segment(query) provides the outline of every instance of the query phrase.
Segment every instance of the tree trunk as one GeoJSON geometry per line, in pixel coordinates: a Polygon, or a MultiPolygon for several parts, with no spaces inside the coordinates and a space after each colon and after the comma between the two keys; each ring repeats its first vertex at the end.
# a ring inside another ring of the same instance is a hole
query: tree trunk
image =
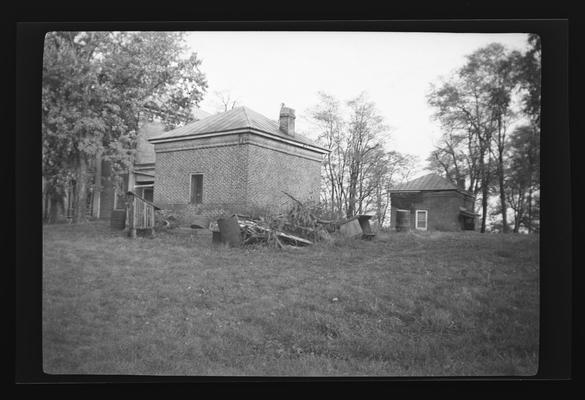
{"type": "Polygon", "coordinates": [[[487,216],[488,200],[487,202],[488,190],[487,185],[482,185],[482,219],[480,232],[485,234],[486,228],[486,220],[487,216]]]}
{"type": "Polygon", "coordinates": [[[517,204],[517,209],[514,224],[514,233],[518,233],[524,213],[524,188],[520,187],[519,192],[517,204]]]}
{"type": "Polygon", "coordinates": [[[331,211],[333,215],[335,212],[335,185],[332,179],[331,182],[331,211]]]}
{"type": "Polygon", "coordinates": [[[483,155],[480,156],[481,180],[482,204],[482,218],[480,232],[485,234],[486,228],[486,223],[488,203],[488,197],[489,191],[487,173],[484,158],[483,160],[483,155]]]}
{"type": "Polygon", "coordinates": [[[500,158],[498,161],[499,165],[498,170],[498,177],[499,185],[500,199],[502,218],[502,224],[503,232],[505,233],[509,232],[507,217],[507,210],[504,181],[503,164],[502,156],[500,154],[500,158]]]}
{"type": "Polygon", "coordinates": [[[528,233],[532,233],[532,217],[533,219],[532,210],[532,192],[533,192],[531,180],[530,179],[529,188],[527,202],[528,223],[527,225],[528,233]]]}
{"type": "Polygon", "coordinates": [[[355,213],[356,194],[357,186],[357,174],[353,173],[350,176],[349,196],[346,217],[349,218],[353,217],[355,213]]]}
{"type": "Polygon", "coordinates": [[[78,167],[77,169],[74,202],[73,211],[73,223],[85,222],[87,220],[86,216],[87,198],[87,161],[84,155],[79,155],[78,160],[78,167]]]}

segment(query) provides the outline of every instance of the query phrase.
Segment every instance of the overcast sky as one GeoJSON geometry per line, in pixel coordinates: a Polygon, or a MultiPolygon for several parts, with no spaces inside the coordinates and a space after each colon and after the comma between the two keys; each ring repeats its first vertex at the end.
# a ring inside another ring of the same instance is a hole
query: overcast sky
{"type": "Polygon", "coordinates": [[[208,92],[200,107],[212,113],[217,111],[218,99],[213,92],[223,91],[229,94],[240,103],[272,119],[277,120],[281,102],[296,110],[296,130],[312,138],[316,136],[307,120],[309,108],[318,103],[317,91],[325,91],[343,101],[348,100],[365,91],[376,106],[390,128],[390,136],[387,140],[387,148],[416,155],[420,158],[419,175],[424,166],[424,162],[440,133],[440,127],[431,120],[432,110],[425,101],[431,83],[437,82],[441,76],[446,76],[465,63],[465,55],[492,42],[499,42],[511,50],[525,50],[527,46],[527,34],[520,33],[500,34],[360,32],[190,32],[188,36],[188,44],[202,60],[201,70],[208,76],[208,92]]]}

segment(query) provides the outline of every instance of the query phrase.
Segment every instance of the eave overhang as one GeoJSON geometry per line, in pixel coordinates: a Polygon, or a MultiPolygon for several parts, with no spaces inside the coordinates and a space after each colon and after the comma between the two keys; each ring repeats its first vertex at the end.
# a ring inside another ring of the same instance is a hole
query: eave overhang
{"type": "Polygon", "coordinates": [[[243,128],[237,129],[206,133],[200,133],[189,135],[185,135],[177,137],[157,138],[148,139],[149,143],[156,144],[192,140],[216,137],[241,133],[252,133],[274,140],[316,152],[322,154],[326,154],[330,152],[330,150],[314,145],[282,137],[253,128],[243,128]]]}

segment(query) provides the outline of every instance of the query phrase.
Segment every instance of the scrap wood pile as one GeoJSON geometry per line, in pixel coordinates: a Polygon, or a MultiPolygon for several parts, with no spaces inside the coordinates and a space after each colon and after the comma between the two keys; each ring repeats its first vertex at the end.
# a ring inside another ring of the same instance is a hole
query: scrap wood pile
{"type": "Polygon", "coordinates": [[[235,214],[231,216],[218,219],[215,229],[219,232],[221,242],[236,246],[262,243],[279,248],[287,246],[299,247],[311,245],[319,241],[331,242],[333,239],[331,234],[337,232],[342,236],[351,237],[361,237],[365,239],[370,239],[375,235],[372,231],[369,224],[370,215],[359,215],[349,219],[337,220],[325,220],[317,216],[319,212],[318,207],[307,203],[303,203],[287,193],[283,192],[293,200],[293,204],[287,213],[254,218],[244,215],[235,214]]]}
{"type": "Polygon", "coordinates": [[[236,215],[242,234],[242,244],[244,245],[265,242],[270,245],[280,248],[284,247],[286,245],[295,246],[304,246],[313,244],[313,242],[303,237],[287,233],[281,230],[269,226],[271,225],[259,220],[255,221],[238,215],[236,215]]]}
{"type": "Polygon", "coordinates": [[[331,240],[328,230],[332,230],[330,221],[325,221],[316,217],[311,205],[302,203],[286,192],[285,194],[294,200],[294,204],[287,213],[283,213],[276,215],[267,215],[263,217],[255,218],[248,216],[235,214],[228,218],[219,218],[217,229],[221,232],[222,242],[235,246],[262,243],[279,248],[290,246],[296,247],[312,245],[317,241],[326,240],[331,240]],[[237,237],[234,226],[239,227],[239,237],[237,237]]]}

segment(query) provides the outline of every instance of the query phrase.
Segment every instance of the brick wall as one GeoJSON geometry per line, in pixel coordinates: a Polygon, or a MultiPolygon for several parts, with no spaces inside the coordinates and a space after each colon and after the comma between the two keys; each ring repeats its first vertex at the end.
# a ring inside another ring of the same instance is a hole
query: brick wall
{"type": "Polygon", "coordinates": [[[251,207],[277,206],[291,200],[281,192],[285,190],[300,200],[319,199],[321,156],[315,152],[251,134],[244,133],[208,138],[155,144],[156,158],[154,194],[154,202],[164,208],[172,209],[184,214],[203,214],[221,209],[230,210],[247,209],[251,207]],[[188,205],[190,198],[190,173],[203,173],[203,205],[188,205]]]}
{"type": "Polygon", "coordinates": [[[285,191],[301,201],[312,200],[318,201],[320,186],[320,171],[321,165],[320,156],[308,150],[272,143],[261,138],[253,138],[249,144],[248,191],[248,199],[250,204],[261,206],[286,207],[292,200],[282,192],[285,191]]]}
{"type": "MultiPolygon", "coordinates": [[[[459,219],[459,207],[464,207],[464,199],[462,194],[454,191],[448,191],[444,192],[424,192],[417,196],[413,195],[409,197],[414,200],[409,204],[401,204],[401,208],[411,210],[411,229],[415,229],[415,210],[428,210],[427,214],[428,230],[451,231],[456,231],[461,230],[461,223],[459,219]]],[[[391,227],[393,230],[396,226],[396,214],[398,207],[391,206],[391,227]]]]}
{"type": "Polygon", "coordinates": [[[412,207],[413,213],[411,219],[413,229],[415,223],[414,210],[428,210],[428,230],[453,231],[461,230],[461,225],[459,219],[459,207],[463,205],[462,195],[453,191],[448,192],[433,192],[423,193],[422,201],[414,203],[412,207]]]}
{"type": "Polygon", "coordinates": [[[224,138],[217,143],[217,147],[193,148],[194,141],[188,141],[177,143],[167,143],[166,148],[161,145],[157,145],[156,152],[155,178],[154,189],[154,202],[163,207],[176,204],[190,204],[190,177],[192,173],[203,174],[203,204],[245,204],[246,192],[246,170],[247,148],[236,143],[231,143],[224,138]],[[168,152],[169,148],[176,149],[168,152]]]}

